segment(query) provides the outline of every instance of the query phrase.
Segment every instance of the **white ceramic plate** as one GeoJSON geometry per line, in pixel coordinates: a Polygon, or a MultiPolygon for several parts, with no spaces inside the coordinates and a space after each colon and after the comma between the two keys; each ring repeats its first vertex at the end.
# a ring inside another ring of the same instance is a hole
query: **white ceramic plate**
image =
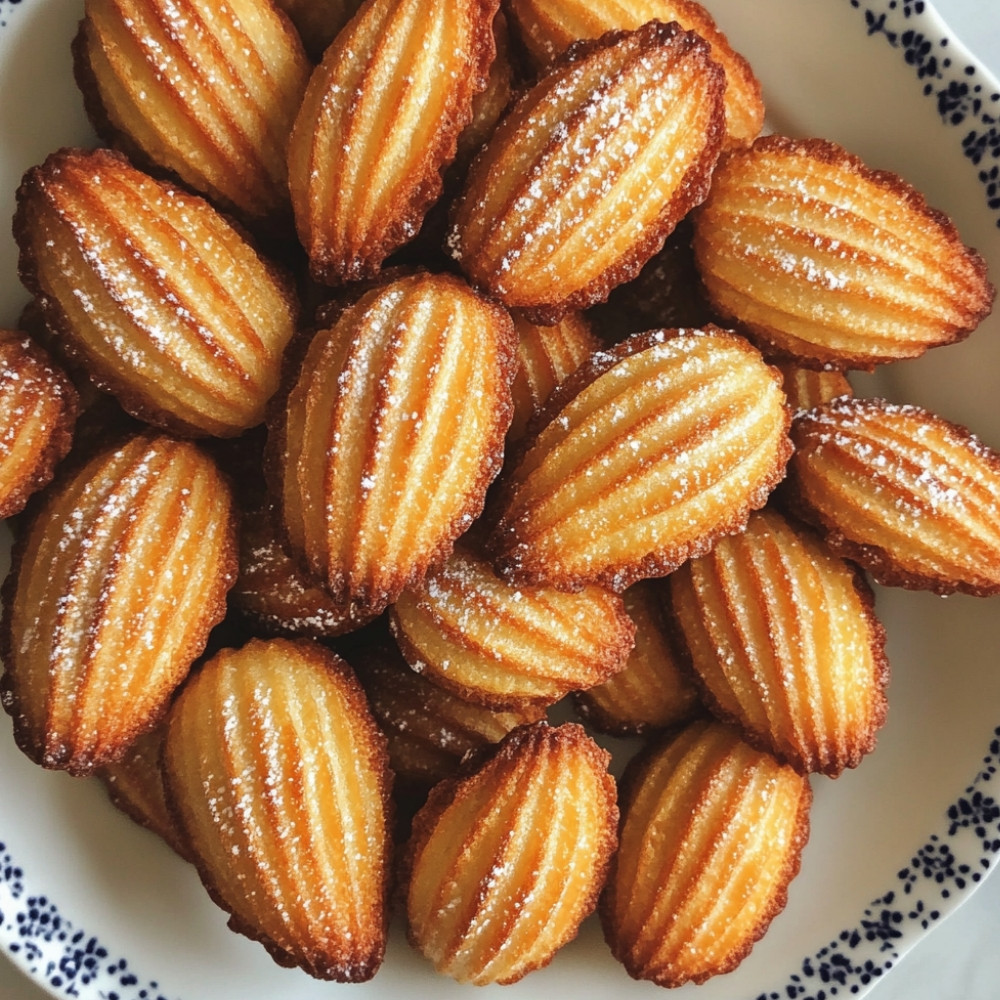
{"type": "MultiPolygon", "coordinates": [[[[738,971],[679,994],[709,1000],[813,1000],[862,995],[922,935],[974,889],[1000,850],[997,768],[1000,760],[1000,625],[997,601],[879,591],[878,610],[888,629],[891,665],[890,716],[875,753],[855,772],[814,782],[813,833],[786,909],[738,971]]],[[[224,914],[209,902],[193,872],[161,843],[113,810],[98,785],[39,770],[15,750],[6,716],[0,724],[0,941],[12,959],[55,996],[102,1000],[307,1000],[335,995],[429,998],[484,995],[441,979],[408,948],[395,925],[385,966],[371,984],[341,988],[275,966],[260,947],[227,931],[224,914]]],[[[915,0],[712,0],[709,6],[763,81],[775,130],[834,138],[875,165],[901,172],[955,219],[966,241],[980,249],[1000,276],[1000,86],[952,39],[929,5],[915,0]]],[[[0,0],[0,217],[9,218],[20,173],[57,147],[91,140],[71,77],[68,48],[82,0],[0,0]]],[[[894,367],[858,388],[925,405],[976,430],[992,447],[1000,447],[995,373],[1000,370],[1000,321],[994,319],[964,343],[894,367]]],[[[593,919],[550,966],[504,991],[504,997],[661,996],[659,988],[630,981],[610,957],[593,919]]],[[[12,242],[6,234],[0,240],[0,325],[13,325],[23,303],[12,242]]]]}

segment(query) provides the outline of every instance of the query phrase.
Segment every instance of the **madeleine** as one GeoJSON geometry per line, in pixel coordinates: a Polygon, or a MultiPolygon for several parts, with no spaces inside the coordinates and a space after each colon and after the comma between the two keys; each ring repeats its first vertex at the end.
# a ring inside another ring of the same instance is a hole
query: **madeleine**
{"type": "Polygon", "coordinates": [[[688,211],[705,197],[724,131],[722,100],[724,76],[700,36],[654,21],[632,32],[611,32],[596,41],[579,43],[513,106],[472,165],[464,191],[455,206],[448,248],[469,279],[511,308],[524,308],[532,319],[550,324],[570,310],[582,309],[605,299],[613,287],[635,276],[688,211]]]}
{"type": "Polygon", "coordinates": [[[871,168],[835,143],[819,139],[798,140],[772,135],[757,140],[751,148],[725,153],[714,172],[710,196],[694,215],[696,263],[711,305],[726,322],[735,322],[767,352],[793,358],[810,367],[871,369],[878,364],[919,356],[930,348],[955,342],[968,335],[991,310],[994,294],[982,256],[964,245],[953,223],[899,176],[871,168]]]}
{"type": "Polygon", "coordinates": [[[309,257],[311,274],[317,281],[331,285],[375,276],[386,257],[416,235],[427,211],[442,191],[442,172],[456,156],[459,135],[473,119],[473,97],[485,87],[495,48],[492,24],[500,0],[368,0],[333,41],[312,76],[294,126],[288,153],[289,177],[296,228],[309,257]]]}
{"type": "Polygon", "coordinates": [[[593,910],[616,840],[617,812],[614,781],[606,770],[609,756],[574,723],[553,728],[543,723],[516,729],[502,741],[492,757],[470,773],[439,783],[415,818],[404,860],[403,892],[410,942],[442,973],[460,982],[477,985],[515,983],[531,971],[549,963],[557,950],[575,936],[583,919],[593,910]]]}
{"type": "Polygon", "coordinates": [[[44,321],[66,351],[98,387],[114,394],[128,413],[166,430],[187,436],[234,436],[263,421],[265,404],[278,387],[282,354],[294,331],[299,308],[288,277],[262,259],[238,231],[206,201],[136,170],[122,155],[106,150],[62,149],[26,173],[18,192],[14,229],[20,252],[20,278],[36,299],[44,321]]]}
{"type": "Polygon", "coordinates": [[[73,47],[76,74],[90,119],[101,136],[147,167],[170,170],[191,188],[247,220],[279,225],[282,217],[291,220],[285,149],[312,67],[293,26],[266,0],[229,0],[224,5],[208,0],[186,0],[179,11],[175,0],[85,0],[83,17],[73,47]]]}
{"type": "Polygon", "coordinates": [[[794,422],[792,434],[796,450],[784,496],[792,510],[819,529],[829,545],[843,557],[855,560],[882,584],[945,594],[957,591],[982,596],[1000,593],[1000,454],[960,426],[916,406],[877,399],[841,398],[806,412],[794,422]]]}
{"type": "Polygon", "coordinates": [[[240,650],[226,649],[215,655],[182,691],[168,716],[163,758],[167,795],[211,898],[231,914],[230,928],[262,943],[278,964],[298,967],[318,978],[352,983],[370,979],[380,966],[385,949],[390,858],[389,799],[391,780],[383,737],[371,717],[364,695],[351,670],[337,656],[310,640],[253,640],[240,650]]]}
{"type": "Polygon", "coordinates": [[[801,852],[808,837],[811,790],[807,778],[763,752],[751,748],[728,726],[701,720],[649,748],[631,763],[624,780],[620,843],[599,908],[610,949],[632,977],[669,987],[701,982],[737,967],[785,904],[789,884],[799,870],[801,852]]]}
{"type": "Polygon", "coordinates": [[[512,321],[503,309],[477,295],[459,278],[418,273],[381,284],[365,293],[310,342],[303,366],[294,372],[284,404],[275,408],[268,443],[268,457],[290,550],[325,585],[338,604],[357,620],[378,614],[450,552],[454,542],[482,511],[486,490],[502,465],[503,443],[512,413],[510,386],[514,374],[516,342],[512,321]]]}
{"type": "Polygon", "coordinates": [[[80,775],[121,758],[132,741],[158,723],[174,692],[204,648],[211,628],[225,616],[225,596],[236,575],[235,523],[230,488],[213,463],[195,444],[145,432],[98,456],[50,489],[14,546],[11,575],[5,584],[2,635],[4,708],[13,716],[16,742],[36,763],[80,775]]]}
{"type": "Polygon", "coordinates": [[[567,589],[595,582],[619,592],[642,578],[666,575],[690,557],[706,551],[718,536],[742,530],[750,511],[761,506],[782,476],[791,448],[787,432],[789,419],[778,375],[743,338],[709,326],[703,331],[648,331],[594,356],[557,390],[546,411],[548,421],[504,482],[498,506],[501,516],[491,541],[501,575],[519,584],[544,583],[567,589]]]}

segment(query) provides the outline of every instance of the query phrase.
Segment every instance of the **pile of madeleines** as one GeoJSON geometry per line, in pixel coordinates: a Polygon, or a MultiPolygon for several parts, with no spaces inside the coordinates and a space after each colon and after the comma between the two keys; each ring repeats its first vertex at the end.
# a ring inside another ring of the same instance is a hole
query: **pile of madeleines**
{"type": "Polygon", "coordinates": [[[369,980],[383,963],[390,910],[403,914],[410,942],[442,973],[469,984],[509,983],[546,964],[596,908],[611,951],[631,976],[671,987],[734,969],[784,905],[809,830],[810,774],[838,775],[870,753],[886,714],[886,646],[869,582],[984,596],[1000,592],[1000,456],[967,431],[917,406],[854,396],[844,372],[916,357],[969,335],[992,308],[985,262],[911,185],[826,140],[761,135],[765,109],[751,68],[694,0],[503,0],[87,0],[71,53],[84,107],[105,147],[59,149],[23,176],[13,225],[28,304],[18,330],[0,333],[0,507],[16,537],[0,627],[3,702],[20,748],[41,766],[104,779],[115,802],[191,861],[234,929],[260,942],[279,963],[340,982],[369,980]],[[643,738],[618,782],[593,731],[643,738]],[[546,709],[566,698],[581,721],[549,724],[546,709]]]}

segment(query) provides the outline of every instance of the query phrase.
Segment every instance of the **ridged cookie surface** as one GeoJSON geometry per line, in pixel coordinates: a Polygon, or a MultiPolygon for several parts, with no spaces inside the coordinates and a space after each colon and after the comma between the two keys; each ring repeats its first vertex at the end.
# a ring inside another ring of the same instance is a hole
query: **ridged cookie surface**
{"type": "Polygon", "coordinates": [[[147,432],[93,458],[84,467],[52,488],[15,544],[12,572],[5,584],[2,648],[5,671],[2,682],[4,706],[13,717],[18,744],[39,765],[82,774],[121,757],[133,739],[156,724],[174,691],[203,649],[211,629],[225,615],[225,595],[235,576],[235,527],[230,490],[211,460],[193,444],[147,432]]]}
{"type": "Polygon", "coordinates": [[[576,935],[581,921],[593,910],[616,839],[617,811],[614,782],[606,770],[609,757],[579,726],[568,724],[553,728],[541,723],[512,731],[489,760],[472,773],[440,783],[414,821],[414,832],[405,856],[404,891],[410,941],[442,973],[466,984],[511,983],[549,963],[557,950],[576,935]]]}
{"type": "Polygon", "coordinates": [[[711,46],[711,57],[724,68],[726,76],[725,102],[727,145],[744,145],[756,138],[763,126],[764,108],[760,85],[746,60],[734,50],[706,8],[692,0],[543,0],[511,0],[510,9],[520,36],[539,65],[546,65],[577,40],[596,38],[613,29],[634,29],[649,21],[678,22],[684,29],[698,32],[711,46]]]}
{"type": "Polygon", "coordinates": [[[15,331],[0,330],[0,518],[9,517],[22,509],[30,496],[51,480],[57,463],[67,454],[73,439],[73,430],[79,408],[78,394],[69,379],[51,360],[46,352],[29,338],[15,331]]]}
{"type": "Polygon", "coordinates": [[[510,384],[514,375],[516,343],[512,321],[503,309],[477,296],[459,278],[418,274],[388,282],[366,293],[330,328],[316,334],[280,412],[276,413],[269,444],[285,528],[292,551],[302,557],[342,606],[351,606],[355,615],[380,612],[434,563],[446,558],[454,541],[482,511],[486,490],[501,466],[504,436],[511,418],[510,384]]]}
{"type": "Polygon", "coordinates": [[[185,686],[168,717],[163,760],[168,799],[188,841],[203,881],[215,901],[231,914],[230,928],[261,942],[280,965],[300,967],[317,978],[356,983],[373,977],[385,950],[390,849],[388,803],[391,781],[383,738],[371,718],[363,692],[345,662],[311,640],[252,640],[240,650],[222,650],[185,686]]]}
{"type": "Polygon", "coordinates": [[[91,119],[101,136],[151,166],[172,171],[187,185],[249,221],[290,219],[286,156],[287,141],[312,68],[294,27],[266,0],[229,0],[224,5],[208,0],[188,0],[179,6],[174,0],[87,0],[74,49],[77,76],[91,119]]]}
{"type": "Polygon", "coordinates": [[[556,391],[546,415],[551,417],[503,485],[502,516],[492,541],[503,576],[518,582],[548,582],[564,588],[595,581],[618,591],[645,577],[665,575],[687,559],[706,550],[716,537],[742,529],[750,510],[761,506],[782,475],[791,447],[787,436],[788,418],[778,375],[743,338],[709,327],[703,331],[649,331],[596,354],[556,391]]]}
{"type": "Polygon", "coordinates": [[[456,155],[458,135],[472,119],[472,97],[484,88],[495,47],[491,24],[500,0],[368,0],[329,47],[311,79],[289,143],[289,179],[297,230],[309,258],[313,278],[331,285],[376,275],[385,257],[417,234],[426,211],[442,190],[441,172],[456,155]]]}
{"type": "Polygon", "coordinates": [[[460,544],[444,564],[430,573],[422,582],[403,591],[389,613],[392,630],[409,665],[443,687],[473,702],[498,708],[552,704],[570,691],[591,687],[623,669],[634,642],[634,627],[620,597],[598,586],[589,586],[576,593],[565,593],[546,586],[517,587],[497,577],[487,560],[460,544]]]}
{"type": "Polygon", "coordinates": [[[97,385],[113,393],[130,413],[167,430],[187,435],[232,436],[263,421],[265,404],[279,384],[281,355],[294,330],[298,308],[288,281],[263,259],[231,225],[203,199],[156,180],[133,168],[124,157],[111,151],[63,149],[27,172],[19,190],[14,228],[20,251],[20,277],[39,302],[45,322],[97,385]]]}
{"type": "Polygon", "coordinates": [[[795,512],[818,527],[835,551],[861,564],[880,583],[945,593],[960,591],[976,595],[1000,593],[1000,455],[965,429],[919,407],[890,403],[881,399],[846,398],[809,410],[794,422],[792,435],[797,451],[791,463],[785,496],[795,512]]]}
{"type": "Polygon", "coordinates": [[[518,726],[538,721],[544,715],[544,709],[532,706],[511,710],[496,710],[470,702],[441,687],[409,667],[390,636],[386,635],[382,640],[370,643],[364,650],[349,654],[368,697],[374,716],[387,737],[391,766],[398,782],[403,781],[425,792],[437,782],[453,775],[466,754],[485,751],[518,726]]]}
{"type": "Polygon", "coordinates": [[[694,215],[696,262],[711,304],[727,322],[735,321],[766,350],[793,357],[812,366],[869,369],[880,363],[922,355],[928,348],[961,340],[990,312],[994,295],[982,256],[964,245],[952,221],[927,205],[925,198],[898,175],[873,169],[835,143],[819,139],[796,140],[774,135],[759,139],[750,149],[724,153],[713,176],[711,195],[694,215]]]}
{"type": "Polygon", "coordinates": [[[837,775],[845,768],[853,768],[874,748],[877,734],[885,719],[888,674],[884,632],[874,613],[872,592],[857,568],[835,556],[814,532],[794,526],[776,512],[767,510],[753,514],[744,533],[720,540],[709,554],[688,562],[671,575],[668,582],[673,615],[690,664],[706,693],[707,701],[719,717],[734,724],[752,744],[762,747],[801,771],[837,775]]]}
{"type": "Polygon", "coordinates": [[[528,309],[534,319],[551,323],[566,312],[602,301],[614,286],[634,277],[680,219],[704,198],[723,136],[723,73],[700,36],[655,22],[631,32],[610,32],[599,40],[579,43],[516,102],[472,165],[465,188],[456,205],[448,247],[470,279],[509,306],[528,309]]]}
{"type": "Polygon", "coordinates": [[[624,669],[606,681],[586,690],[574,692],[573,699],[578,713],[596,730],[621,736],[641,734],[679,724],[704,711],[694,683],[683,669],[669,639],[667,626],[662,608],[661,585],[654,581],[643,581],[627,589],[622,596],[628,614],[635,626],[635,644],[624,669]]]}
{"type": "Polygon", "coordinates": [[[624,779],[620,844],[599,908],[605,935],[614,954],[632,977],[668,987],[701,982],[737,967],[785,904],[788,885],[799,869],[801,851],[808,836],[811,791],[807,778],[742,741],[735,730],[714,722],[697,721],[635,759],[624,779]]]}

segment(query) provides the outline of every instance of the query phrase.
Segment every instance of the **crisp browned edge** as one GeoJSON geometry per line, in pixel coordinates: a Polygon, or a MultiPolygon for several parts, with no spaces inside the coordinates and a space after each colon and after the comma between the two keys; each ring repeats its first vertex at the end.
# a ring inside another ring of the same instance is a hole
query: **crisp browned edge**
{"type": "Polygon", "coordinates": [[[46,439],[41,441],[34,467],[12,484],[5,498],[0,501],[0,518],[10,517],[23,510],[30,497],[52,481],[58,464],[66,457],[73,443],[75,425],[81,409],[79,395],[68,376],[61,371],[41,346],[19,332],[9,331],[0,330],[0,354],[9,345],[19,355],[10,360],[19,367],[26,365],[37,367],[43,375],[53,398],[58,400],[59,408],[46,439]]]}
{"type": "MultiPolygon", "coordinates": [[[[809,503],[802,486],[797,462],[794,455],[788,466],[788,477],[782,485],[781,501],[788,513],[816,529],[833,552],[846,560],[860,565],[879,585],[914,590],[926,590],[942,596],[958,592],[978,597],[989,597],[1000,593],[1000,580],[990,586],[905,568],[890,551],[882,547],[857,541],[844,533],[839,525],[809,503]]],[[[830,403],[815,407],[797,417],[790,432],[797,449],[809,436],[809,426],[814,416],[839,411],[869,410],[887,412],[894,404],[881,397],[840,397],[830,403]]],[[[908,412],[921,414],[930,422],[954,435],[961,441],[975,444],[979,456],[995,474],[1000,483],[1000,453],[986,445],[965,426],[952,422],[915,404],[907,404],[908,412]]]]}
{"type": "MultiPolygon", "coordinates": [[[[659,552],[651,553],[633,563],[587,577],[578,574],[553,577],[546,571],[525,569],[518,564],[517,522],[509,523],[506,512],[517,491],[516,466],[499,487],[497,499],[498,519],[487,545],[499,575],[514,583],[525,585],[544,583],[560,589],[579,590],[588,583],[596,583],[618,592],[646,578],[666,576],[689,559],[705,554],[720,537],[742,531],[751,512],[764,506],[770,494],[782,479],[793,449],[789,434],[791,415],[785,406],[784,433],[771,473],[747,499],[746,503],[733,511],[730,518],[700,539],[659,552]]],[[[569,402],[622,360],[634,354],[676,337],[709,335],[727,340],[746,353],[759,354],[758,349],[738,334],[708,324],[699,330],[650,330],[634,334],[617,345],[596,352],[557,388],[539,417],[538,428],[546,427],[569,402]]],[[[776,368],[766,365],[780,390],[782,378],[776,368]]],[[[534,441],[528,437],[523,445],[525,454],[534,441]]]]}
{"type": "MultiPolygon", "coordinates": [[[[368,287],[354,302],[379,295],[389,284],[410,278],[425,282],[444,282],[458,285],[475,296],[493,318],[497,335],[496,342],[497,382],[503,395],[498,401],[492,437],[483,442],[483,459],[476,482],[469,485],[467,507],[456,514],[436,549],[407,576],[398,578],[393,587],[380,592],[352,595],[325,579],[321,581],[336,602],[352,609],[352,614],[370,621],[391,605],[405,588],[418,582],[433,568],[443,563],[451,553],[457,540],[483,511],[489,487],[502,468],[505,436],[513,415],[513,406],[508,392],[517,371],[517,334],[509,315],[501,305],[477,292],[460,276],[409,269],[399,269],[368,287]]],[[[282,485],[284,458],[287,452],[287,405],[289,397],[301,374],[301,364],[313,339],[330,332],[341,320],[345,306],[335,303],[331,307],[332,323],[318,330],[307,330],[286,350],[280,387],[269,402],[266,418],[268,432],[263,465],[265,479],[281,525],[284,521],[284,501],[282,485]]],[[[292,546],[286,529],[282,526],[278,538],[295,560],[306,566],[305,556],[292,546]]]]}
{"type": "MultiPolygon", "coordinates": [[[[957,329],[947,338],[930,345],[921,345],[907,355],[855,354],[833,351],[818,344],[809,355],[797,353],[775,341],[769,327],[741,320],[712,299],[707,289],[701,288],[704,296],[723,321],[733,324],[767,354],[775,359],[793,361],[805,368],[871,371],[878,365],[920,356],[929,349],[958,342],[968,337],[991,312],[996,289],[989,279],[987,261],[977,250],[964,244],[955,224],[946,213],[929,205],[924,195],[901,176],[891,171],[869,167],[859,157],[832,140],[821,138],[798,139],[776,134],[758,137],[751,146],[723,151],[715,168],[721,172],[733,159],[753,157],[757,153],[780,153],[790,158],[813,159],[855,175],[891,192],[905,206],[921,216],[966,258],[981,283],[986,304],[971,324],[957,329]]],[[[699,241],[699,212],[697,206],[692,213],[695,229],[693,244],[697,264],[699,241]]]]}
{"type": "MultiPolygon", "coordinates": [[[[801,856],[810,834],[810,812],[813,796],[812,787],[805,775],[798,775],[803,789],[792,834],[770,906],[759,914],[757,925],[740,948],[734,950],[719,967],[695,977],[677,980],[643,976],[641,971],[622,963],[628,975],[635,980],[651,980],[660,986],[677,987],[689,982],[700,984],[715,976],[732,971],[749,955],[755,945],[765,934],[773,920],[786,906],[789,886],[801,869],[801,856]]],[[[619,831],[623,828],[632,802],[654,759],[670,743],[690,726],[722,725],[703,719],[697,720],[668,730],[652,740],[629,761],[619,782],[619,831]]],[[[617,959],[617,940],[612,911],[612,884],[618,864],[614,858],[598,907],[598,913],[606,941],[617,959]]]]}
{"type": "MultiPolygon", "coordinates": [[[[351,666],[332,650],[311,639],[261,638],[254,637],[238,650],[227,648],[217,654],[241,655],[256,644],[279,644],[294,648],[299,655],[333,674],[343,686],[343,690],[369,734],[368,750],[376,768],[385,821],[386,862],[383,868],[379,895],[383,903],[379,924],[380,947],[367,963],[338,968],[332,963],[324,970],[310,968],[252,925],[237,918],[223,898],[213,877],[211,866],[192,850],[194,866],[209,896],[215,904],[229,915],[227,926],[233,931],[261,944],[276,963],[283,968],[299,968],[315,978],[347,983],[368,981],[375,975],[382,963],[387,942],[394,873],[391,854],[393,810],[392,788],[394,777],[389,762],[386,738],[372,717],[367,698],[351,666]]],[[[166,749],[171,718],[168,713],[166,720],[167,730],[161,764],[167,808],[175,825],[186,841],[190,841],[172,774],[166,763],[166,749]]],[[[188,697],[199,677],[196,673],[180,689],[174,704],[188,697]]],[[[201,669],[211,668],[213,657],[201,669]]]]}
{"type": "MultiPolygon", "coordinates": [[[[524,113],[539,101],[539,91],[548,87],[548,81],[576,63],[633,35],[641,36],[643,53],[676,44],[685,55],[689,50],[697,53],[706,65],[705,98],[715,104],[702,152],[668,202],[662,207],[657,224],[648,225],[628,256],[619,259],[585,287],[563,298],[545,303],[509,303],[532,321],[541,325],[555,325],[567,312],[585,309],[605,300],[614,288],[635,278],[647,261],[657,253],[680,220],[708,196],[712,173],[721,150],[725,132],[725,119],[722,96],[725,88],[725,74],[721,66],[710,58],[710,46],[697,33],[683,31],[676,22],[651,21],[634,31],[611,30],[598,39],[577,41],[559,57],[539,82],[513,100],[504,118],[524,113]]],[[[449,232],[456,234],[466,205],[476,201],[467,184],[455,201],[451,210],[449,232]]],[[[488,140],[474,159],[470,172],[477,171],[490,158],[492,140],[488,140]]],[[[470,278],[475,285],[490,295],[489,281],[470,278]]],[[[550,139],[545,152],[553,150],[558,144],[557,139],[550,139]]],[[[578,109],[570,117],[570,122],[583,112],[578,109]]],[[[463,255],[462,270],[467,270],[463,255]]]]}
{"type": "MultiPolygon", "coordinates": [[[[46,199],[45,187],[48,173],[59,170],[63,161],[89,160],[97,172],[109,169],[133,171],[166,189],[175,188],[219,217],[256,252],[256,247],[244,229],[219,211],[202,196],[191,192],[183,186],[160,180],[135,168],[123,153],[101,148],[90,151],[75,147],[63,147],[49,155],[42,164],[31,168],[24,175],[16,194],[16,210],[13,222],[13,236],[19,248],[18,275],[23,285],[34,298],[45,324],[59,340],[68,364],[83,371],[97,388],[114,396],[128,414],[178,437],[237,436],[248,428],[215,429],[210,430],[187,421],[158,406],[128,380],[104,365],[89,349],[65,315],[59,302],[45,292],[40,282],[34,257],[30,252],[33,217],[31,202],[33,198],[46,199]]],[[[297,320],[299,308],[293,280],[285,269],[257,252],[256,256],[261,266],[279,289],[294,324],[297,320]]]]}
{"type": "MultiPolygon", "coordinates": [[[[173,696],[184,683],[183,677],[175,688],[164,694],[160,707],[126,734],[114,753],[98,759],[73,755],[58,763],[46,762],[44,744],[22,726],[11,675],[16,671],[14,638],[11,631],[15,601],[22,571],[29,572],[34,568],[23,565],[29,539],[38,531],[44,531],[50,500],[78,478],[91,475],[118,446],[111,445],[84,461],[67,463],[48,489],[32,498],[27,522],[17,534],[12,546],[10,569],[0,589],[0,702],[14,721],[14,738],[19,748],[35,763],[47,769],[64,770],[74,776],[87,776],[103,764],[117,762],[137,736],[159,725],[168,712],[173,696]]],[[[126,441],[145,439],[152,445],[159,439],[181,447],[193,447],[212,465],[229,498],[229,520],[219,556],[219,569],[214,584],[214,592],[207,593],[201,605],[201,619],[188,622],[187,643],[178,653],[177,660],[187,660],[190,669],[206,647],[212,629],[227,616],[227,592],[235,580],[238,569],[237,541],[238,519],[228,478],[218,468],[215,462],[195,443],[174,439],[151,428],[129,436],[126,441]]]]}
{"type": "MultiPolygon", "coordinates": [[[[780,747],[764,732],[752,728],[736,714],[726,710],[694,665],[694,659],[686,639],[681,618],[673,602],[672,578],[667,578],[666,585],[661,592],[661,606],[664,612],[666,629],[679,666],[696,686],[702,703],[716,719],[736,729],[744,741],[756,749],[771,754],[780,762],[791,766],[801,774],[819,773],[835,779],[846,769],[856,768],[867,754],[875,749],[878,733],[887,718],[888,704],[886,693],[890,676],[890,668],[886,650],[886,631],[875,610],[875,594],[859,566],[836,553],[830,552],[841,559],[850,574],[869,633],[869,646],[873,660],[873,685],[875,689],[868,731],[858,733],[859,741],[854,753],[844,759],[833,760],[827,767],[814,767],[801,755],[780,747]]],[[[814,527],[789,515],[788,520],[794,531],[812,536],[824,546],[826,542],[814,527]]],[[[681,575],[688,570],[683,566],[677,570],[681,575]]]]}
{"type": "MultiPolygon", "coordinates": [[[[420,167],[423,171],[418,182],[411,185],[405,202],[395,207],[390,224],[385,228],[379,241],[373,243],[364,254],[346,257],[325,252],[317,253],[313,247],[312,228],[308,222],[294,219],[300,241],[308,254],[310,275],[318,283],[334,286],[377,278],[385,259],[414,239],[427,215],[444,190],[446,172],[456,156],[459,136],[472,119],[472,98],[487,87],[489,67],[496,55],[496,44],[491,25],[502,0],[457,0],[466,11],[472,10],[474,65],[467,78],[470,86],[451,117],[440,121],[433,141],[428,144],[420,167]]],[[[315,69],[308,88],[325,86],[324,59],[315,69]]],[[[300,125],[298,116],[292,128],[293,135],[300,125]]],[[[335,38],[327,53],[338,43],[335,38]]]]}
{"type": "MultiPolygon", "coordinates": [[[[596,909],[601,892],[610,872],[618,842],[619,811],[616,799],[616,782],[607,769],[611,755],[599,746],[580,724],[568,722],[555,727],[541,720],[516,727],[499,742],[465,758],[454,775],[441,781],[432,788],[425,803],[414,816],[410,837],[399,856],[397,881],[399,904],[405,915],[406,897],[416,863],[434,834],[440,820],[453,801],[464,796],[468,786],[481,780],[496,784],[498,773],[502,781],[505,768],[522,753],[531,753],[534,746],[544,741],[570,742],[577,747],[597,773],[602,773],[609,813],[609,822],[602,836],[602,844],[595,852],[598,858],[592,894],[584,903],[580,922],[596,909]]],[[[512,978],[496,980],[499,985],[510,985],[531,972],[548,965],[559,949],[575,936],[575,932],[547,957],[512,978]]],[[[411,946],[419,950],[420,945],[407,919],[407,936],[411,946]]]]}

